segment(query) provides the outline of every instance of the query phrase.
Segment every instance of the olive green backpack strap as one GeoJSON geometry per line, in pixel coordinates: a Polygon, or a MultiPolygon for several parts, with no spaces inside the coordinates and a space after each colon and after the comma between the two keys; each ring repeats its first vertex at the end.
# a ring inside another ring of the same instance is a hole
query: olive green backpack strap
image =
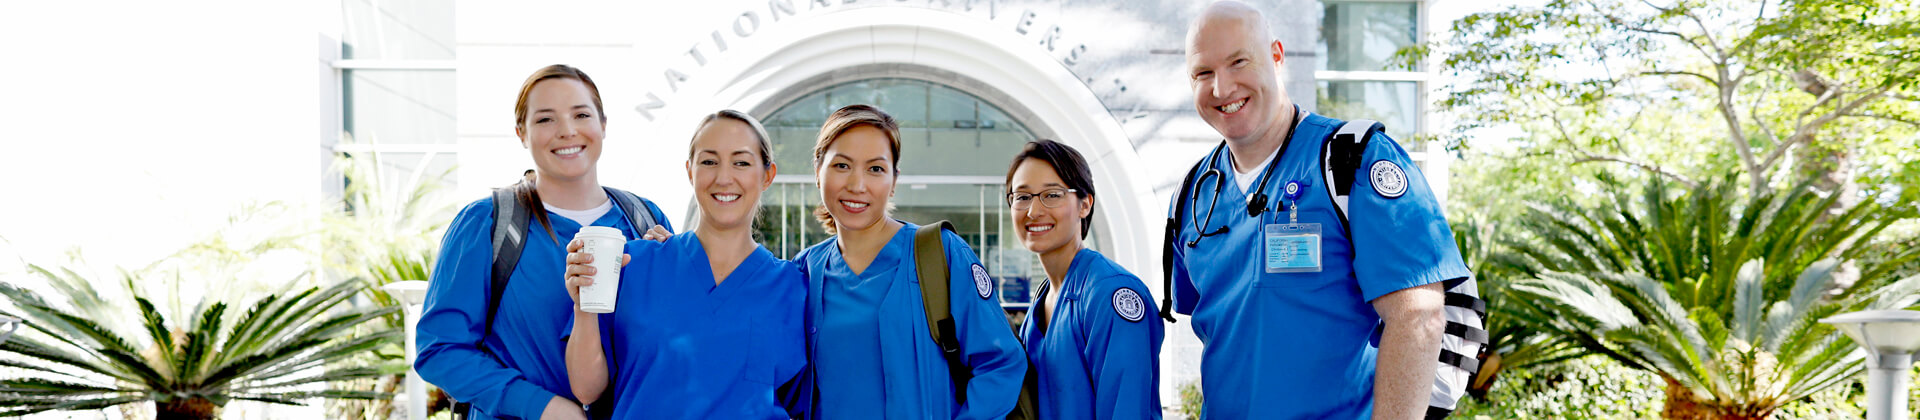
{"type": "Polygon", "coordinates": [[[914,236],[914,256],[921,286],[921,293],[931,336],[938,345],[948,364],[956,392],[956,400],[965,403],[965,385],[971,378],[971,368],[966,365],[958,342],[955,324],[951,310],[949,269],[941,232],[955,230],[950,223],[944,220],[931,224],[920,226],[914,236]]]}
{"type": "MultiPolygon", "coordinates": [[[[955,322],[951,310],[949,269],[941,231],[955,231],[948,221],[943,220],[935,223],[920,226],[914,236],[914,257],[920,280],[922,297],[931,336],[938,345],[947,361],[955,392],[956,402],[964,404],[966,400],[965,392],[972,375],[971,367],[966,364],[957,338],[955,322]]],[[[1034,419],[1037,411],[1037,374],[1030,364],[1018,402],[1007,418],[1018,420],[1034,419]]]]}

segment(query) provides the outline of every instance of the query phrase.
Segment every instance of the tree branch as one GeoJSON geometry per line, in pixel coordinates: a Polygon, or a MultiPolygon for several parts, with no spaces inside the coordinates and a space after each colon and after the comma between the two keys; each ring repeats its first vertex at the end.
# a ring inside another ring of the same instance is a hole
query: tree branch
{"type": "Polygon", "coordinates": [[[1842,116],[1885,120],[1910,125],[1920,129],[1920,121],[1911,120],[1892,116],[1874,114],[1858,113],[1849,113],[1842,116]]]}
{"type": "Polygon", "coordinates": [[[1756,107],[1766,98],[1761,94],[1762,98],[1757,98],[1750,103],[1749,112],[1749,118],[1753,119],[1755,123],[1768,138],[1772,144],[1778,145],[1783,141],[1771,128],[1767,122],[1761,118],[1756,107]]]}
{"type": "MultiPolygon", "coordinates": [[[[1707,43],[1714,50],[1713,61],[1720,62],[1726,61],[1727,57],[1725,50],[1721,48],[1713,37],[1712,33],[1700,18],[1691,10],[1679,11],[1679,14],[1693,21],[1702,32],[1701,35],[1707,43]]],[[[1642,3],[1657,10],[1664,12],[1671,12],[1676,9],[1671,8],[1664,8],[1654,4],[1647,0],[1642,0],[1642,3]]]]}
{"type": "Polygon", "coordinates": [[[1719,81],[1703,74],[1687,71],[1664,71],[1657,70],[1641,72],[1637,75],[1658,76],[1690,76],[1698,78],[1717,88],[1722,84],[1719,81]]]}
{"type": "Polygon", "coordinates": [[[1877,91],[1863,94],[1806,124],[1796,128],[1793,136],[1788,139],[1789,143],[1784,143],[1770,152],[1765,160],[1767,166],[1770,166],[1795,144],[1805,142],[1812,137],[1813,132],[1828,123],[1848,114],[1867,103],[1885,96],[1891,88],[1882,88],[1877,91]]]}
{"type": "MultiPolygon", "coordinates": [[[[1699,44],[1695,42],[1686,35],[1677,32],[1648,28],[1628,23],[1625,19],[1611,14],[1599,13],[1601,17],[1611,23],[1620,26],[1628,31],[1654,35],[1660,35],[1671,36],[1692,47],[1704,55],[1711,57],[1713,55],[1699,44]]],[[[1588,1],[1587,5],[1595,10],[1606,10],[1606,8],[1588,1]]]]}
{"type": "Polygon", "coordinates": [[[1571,165],[1595,162],[1610,162],[1619,163],[1638,168],[1663,176],[1667,177],[1685,185],[1690,189],[1697,189],[1700,184],[1685,176],[1666,169],[1661,166],[1624,157],[1609,155],[1597,155],[1583,152],[1579,152],[1580,157],[1574,160],[1571,165]]]}

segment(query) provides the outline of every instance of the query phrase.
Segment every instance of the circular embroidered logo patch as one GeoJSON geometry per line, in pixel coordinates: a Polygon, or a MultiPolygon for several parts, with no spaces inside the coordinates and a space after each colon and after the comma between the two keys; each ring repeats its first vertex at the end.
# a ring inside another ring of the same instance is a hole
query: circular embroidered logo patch
{"type": "Polygon", "coordinates": [[[1131,289],[1127,288],[1120,288],[1115,291],[1112,296],[1112,305],[1117,315],[1126,320],[1132,322],[1140,322],[1144,317],[1146,312],[1144,302],[1141,296],[1131,289]]]}
{"type": "Polygon", "coordinates": [[[1370,179],[1374,190],[1380,195],[1387,198],[1397,198],[1401,196],[1407,191],[1408,183],[1405,172],[1399,165],[1387,160],[1379,160],[1370,166],[1370,179]]]}
{"type": "Polygon", "coordinates": [[[977,293],[981,298],[985,299],[991,296],[993,289],[993,280],[981,264],[976,263],[972,265],[971,269],[977,293]]]}

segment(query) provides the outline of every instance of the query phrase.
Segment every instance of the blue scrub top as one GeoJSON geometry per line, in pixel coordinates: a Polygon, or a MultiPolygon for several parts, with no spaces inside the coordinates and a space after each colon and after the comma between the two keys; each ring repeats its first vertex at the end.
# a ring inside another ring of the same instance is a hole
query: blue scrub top
{"type": "Polygon", "coordinates": [[[1036,319],[1051,292],[1049,282],[1043,282],[1033,311],[1029,311],[1021,333],[1030,360],[1038,375],[1038,419],[1161,419],[1158,358],[1164,336],[1164,326],[1142,280],[1092,249],[1082,249],[1074,257],[1059,290],[1061,294],[1049,323],[1043,330],[1036,319]]]}
{"type": "Polygon", "coordinates": [[[663,243],[644,240],[629,241],[625,250],[633,259],[621,274],[616,312],[599,315],[602,343],[609,364],[611,393],[602,400],[611,402],[614,419],[787,419],[788,413],[776,390],[791,381],[805,366],[803,315],[805,283],[796,264],[778,259],[760,246],[716,286],[708,257],[695,233],[682,233],[663,243]]]}
{"type": "Polygon", "coordinates": [[[1194,185],[1188,215],[1181,215],[1173,281],[1176,312],[1193,315],[1192,327],[1204,344],[1202,363],[1203,418],[1370,418],[1380,318],[1369,302],[1383,295],[1403,289],[1468,276],[1444,216],[1421,171],[1394,140],[1379,134],[1369,140],[1349,198],[1350,237],[1324,184],[1320,155],[1324,139],[1343,122],[1309,113],[1285,144],[1266,190],[1272,204],[1260,217],[1250,217],[1246,208],[1247,196],[1231,179],[1230,153],[1218,153],[1205,165],[1228,175],[1216,194],[1214,181],[1194,185]],[[1322,268],[1320,272],[1267,273],[1263,266],[1263,224],[1286,224],[1296,204],[1300,223],[1319,223],[1322,268]],[[1207,232],[1228,225],[1230,233],[1202,238],[1196,248],[1185,245],[1198,236],[1194,218],[1205,224],[1210,206],[1213,214],[1207,232]],[[1301,183],[1303,195],[1282,207],[1285,186],[1291,182],[1301,183]],[[1394,181],[1396,169],[1403,181],[1374,186],[1375,177],[1394,181]]]}
{"type": "Polygon", "coordinates": [[[799,395],[811,395],[800,402],[811,402],[808,419],[888,418],[897,419],[1003,419],[1014,407],[1027,367],[1026,359],[995,295],[995,284],[966,243],[952,232],[941,232],[949,269],[950,305],[962,358],[974,375],[966,385],[966,404],[957,403],[947,362],[929,333],[914,255],[913,233],[919,228],[909,223],[894,235],[864,272],[856,275],[847,265],[834,236],[795,255],[808,281],[807,323],[809,360],[814,360],[801,382],[804,387],[799,395]],[[876,308],[858,308],[856,299],[826,299],[825,288],[839,284],[857,284],[864,281],[888,284],[876,308]],[[835,337],[853,337],[852,324],[827,324],[829,314],[869,314],[877,339],[836,341],[835,337]],[[830,369],[818,365],[853,359],[878,361],[864,365],[830,369]],[[861,397],[874,388],[886,390],[879,400],[861,397]]]}
{"type": "MultiPolygon", "coordinates": [[[[524,248],[496,312],[492,335],[488,333],[484,344],[490,356],[474,345],[484,333],[492,268],[493,201],[490,196],[464,206],[449,226],[431,274],[431,279],[416,333],[418,354],[414,366],[421,378],[440,387],[454,399],[474,404],[470,419],[481,420],[503,417],[537,419],[553,396],[574,400],[565,367],[563,335],[571,321],[573,304],[563,285],[565,245],[583,227],[570,219],[548,212],[553,233],[536,221],[529,224],[524,248]]],[[[631,239],[642,235],[628,221],[625,211],[616,204],[613,209],[591,224],[618,228],[631,239]]],[[[664,214],[651,201],[641,200],[660,225],[671,229],[664,214]]]]}

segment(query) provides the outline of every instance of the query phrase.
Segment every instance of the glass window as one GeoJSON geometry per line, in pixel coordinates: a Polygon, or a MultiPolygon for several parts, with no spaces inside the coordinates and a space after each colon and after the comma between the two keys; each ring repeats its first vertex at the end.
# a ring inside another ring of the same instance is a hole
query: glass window
{"type": "Polygon", "coordinates": [[[1318,50],[1326,52],[1326,60],[1320,60],[1319,70],[1352,71],[1389,71],[1388,64],[1393,54],[1401,48],[1413,45],[1418,41],[1418,2],[1363,2],[1325,1],[1318,50]]]}
{"type": "MultiPolygon", "coordinates": [[[[340,59],[348,60],[380,60],[379,68],[361,68],[349,61],[339,64],[340,114],[341,144],[352,146],[343,149],[358,158],[378,157],[378,172],[350,174],[346,177],[376,177],[381,188],[394,191],[406,183],[438,183],[448,187],[454,181],[447,170],[457,161],[456,73],[445,68],[444,61],[455,59],[454,4],[453,0],[341,0],[342,22],[340,59]],[[419,68],[408,68],[411,63],[420,63],[419,68]]],[[[377,185],[372,179],[344,179],[344,185],[377,185]]]]}
{"type": "Polygon", "coordinates": [[[350,69],[342,71],[343,128],[354,143],[364,144],[457,144],[455,114],[455,72],[439,70],[389,70],[350,69]]]}
{"type": "Polygon", "coordinates": [[[1403,144],[1413,140],[1412,134],[1418,130],[1418,82],[1364,81],[1319,81],[1318,113],[1349,120],[1358,119],[1368,119],[1380,121],[1386,126],[1387,134],[1403,144]]]}
{"type": "Polygon", "coordinates": [[[342,57],[349,59],[427,60],[450,60],[455,58],[454,4],[453,0],[342,0],[342,8],[345,27],[342,36],[342,57]]]}
{"type": "Polygon", "coordinates": [[[820,193],[813,181],[812,148],[828,113],[846,105],[864,103],[882,108],[902,126],[901,181],[895,188],[894,217],[919,224],[948,219],[1001,283],[1003,302],[1015,316],[1024,312],[1034,281],[1044,281],[1045,275],[1035,256],[1016,240],[1004,202],[1003,181],[1010,158],[1035,137],[1025,124],[987,101],[945,85],[912,79],[876,78],[826,87],[787,103],[762,119],[768,128],[780,174],[797,176],[797,180],[780,181],[766,193],[756,229],[760,238],[776,255],[786,258],[828,237],[811,212],[820,205],[820,193]]]}

